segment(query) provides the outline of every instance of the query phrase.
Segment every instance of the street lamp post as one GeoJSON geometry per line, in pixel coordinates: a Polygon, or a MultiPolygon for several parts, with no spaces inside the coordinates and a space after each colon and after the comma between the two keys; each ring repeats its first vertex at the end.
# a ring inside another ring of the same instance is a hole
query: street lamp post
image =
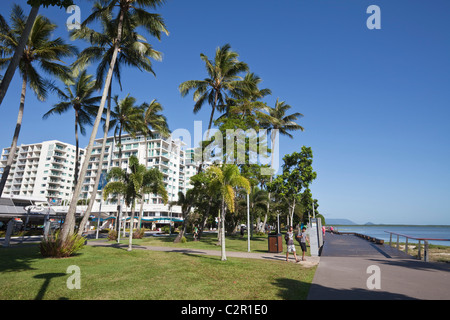
{"type": "Polygon", "coordinates": [[[279,234],[280,233],[280,229],[279,216],[280,215],[277,211],[277,233],[279,234]]]}
{"type": "Polygon", "coordinates": [[[249,197],[249,193],[247,193],[247,225],[248,243],[248,252],[250,252],[250,214],[249,197]]]}

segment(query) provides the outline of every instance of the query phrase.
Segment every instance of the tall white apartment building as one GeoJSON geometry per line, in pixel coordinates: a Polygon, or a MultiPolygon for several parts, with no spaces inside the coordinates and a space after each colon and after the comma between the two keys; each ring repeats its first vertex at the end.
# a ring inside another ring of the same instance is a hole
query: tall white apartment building
{"type": "MultiPolygon", "coordinates": [[[[74,185],[75,159],[75,146],[55,140],[18,146],[16,153],[5,187],[2,197],[31,197],[46,198],[49,203],[55,205],[54,209],[60,212],[67,212],[68,202],[72,200],[74,185]]],[[[102,167],[102,173],[107,174],[112,167],[128,168],[128,163],[130,156],[135,155],[141,164],[145,164],[147,168],[157,167],[163,175],[164,184],[168,194],[169,202],[178,201],[178,192],[185,193],[191,187],[190,178],[197,173],[198,167],[193,160],[192,150],[185,150],[183,141],[160,137],[157,133],[153,139],[140,135],[134,137],[126,134],[122,136],[122,155],[119,159],[119,147],[113,137],[108,137],[102,167]]],[[[165,205],[161,197],[155,194],[151,194],[144,197],[143,220],[152,221],[155,225],[168,224],[172,219],[181,218],[181,206],[165,205]]],[[[92,153],[89,159],[85,159],[85,149],[80,149],[80,170],[84,161],[89,161],[86,175],[83,181],[82,190],[79,198],[80,204],[77,210],[82,214],[86,209],[86,200],[90,199],[94,188],[96,175],[100,164],[99,160],[102,144],[102,138],[95,140],[92,153]]],[[[117,216],[117,200],[111,196],[106,201],[102,201],[102,191],[97,189],[95,203],[93,204],[92,213],[102,212],[102,217],[109,216],[117,216]]],[[[3,172],[11,148],[4,148],[0,158],[0,177],[3,172]]],[[[130,208],[122,208],[126,215],[130,208]]],[[[137,203],[136,211],[141,207],[137,203]]]]}
{"type": "MultiPolygon", "coordinates": [[[[156,134],[154,138],[147,138],[142,135],[138,135],[134,138],[130,135],[123,135],[121,139],[122,151],[122,156],[119,157],[119,147],[113,137],[108,137],[102,167],[102,171],[105,175],[112,167],[120,167],[124,169],[128,168],[128,163],[129,159],[132,155],[136,156],[141,164],[145,164],[147,168],[157,167],[163,175],[164,184],[168,194],[169,202],[178,200],[178,192],[185,193],[187,189],[191,187],[189,182],[189,178],[197,173],[195,164],[190,161],[186,161],[186,152],[181,141],[168,138],[163,138],[156,134]]],[[[181,216],[181,208],[177,206],[164,205],[162,198],[155,194],[151,194],[144,197],[143,217],[172,217],[176,218],[181,216]]],[[[95,180],[99,166],[99,158],[103,139],[100,138],[95,141],[92,153],[89,159],[84,160],[89,162],[88,169],[83,184],[80,199],[85,200],[89,199],[94,188],[95,180]]],[[[97,190],[96,202],[93,206],[92,212],[98,212],[100,209],[100,204],[102,201],[102,212],[114,215],[117,209],[117,201],[111,196],[104,203],[102,200],[101,190],[97,190]]],[[[135,210],[139,210],[138,204],[135,210]]]]}
{"type": "MultiPolygon", "coordinates": [[[[12,165],[1,197],[20,196],[45,198],[51,203],[56,204],[60,204],[67,200],[71,200],[74,184],[75,162],[75,146],[55,140],[33,144],[21,145],[17,147],[12,165]]],[[[3,148],[0,160],[0,176],[2,175],[10,152],[10,148],[3,148]]],[[[80,148],[79,153],[80,166],[84,158],[84,154],[85,150],[80,148]]]]}

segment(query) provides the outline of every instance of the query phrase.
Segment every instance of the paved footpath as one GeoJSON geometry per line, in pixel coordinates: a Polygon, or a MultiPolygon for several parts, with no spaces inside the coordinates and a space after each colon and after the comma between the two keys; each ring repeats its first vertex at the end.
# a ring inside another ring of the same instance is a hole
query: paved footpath
{"type": "Polygon", "coordinates": [[[320,258],[320,262],[315,274],[308,297],[311,300],[370,300],[374,299],[389,300],[401,299],[442,300],[450,300],[450,264],[419,261],[387,245],[378,245],[353,235],[338,235],[327,233],[325,237],[325,241],[320,258]]]}
{"type": "MultiPolygon", "coordinates": [[[[133,249],[144,249],[148,250],[169,252],[176,253],[180,253],[198,255],[206,255],[221,256],[221,250],[207,250],[199,249],[179,248],[169,247],[147,246],[133,245],[133,249]]],[[[260,259],[276,261],[286,261],[286,252],[278,253],[270,253],[240,252],[226,251],[227,258],[232,257],[243,258],[260,259]]],[[[87,245],[100,246],[109,246],[123,248],[125,249],[128,248],[128,244],[119,244],[111,242],[90,240],[87,245]]],[[[307,261],[301,261],[297,264],[304,267],[311,267],[319,265],[320,257],[305,257],[307,261]]],[[[290,253],[289,259],[289,263],[295,263],[294,257],[290,253]]],[[[301,258],[301,251],[300,253],[300,260],[301,258]]]]}

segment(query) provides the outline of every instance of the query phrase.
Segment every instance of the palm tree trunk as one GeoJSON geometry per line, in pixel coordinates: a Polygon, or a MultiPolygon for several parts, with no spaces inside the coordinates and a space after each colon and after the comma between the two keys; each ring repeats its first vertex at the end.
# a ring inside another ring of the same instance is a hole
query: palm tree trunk
{"type": "Polygon", "coordinates": [[[222,231],[221,224],[221,209],[219,209],[218,216],[218,227],[217,225],[218,232],[218,241],[217,245],[220,246],[221,244],[222,239],[221,234],[221,229],[222,231]]]}
{"type": "Polygon", "coordinates": [[[75,225],[75,216],[77,201],[81,192],[82,182],[84,180],[95,140],[108,94],[118,53],[119,46],[122,36],[124,12],[121,10],[119,15],[118,34],[110,64],[106,79],[101,101],[100,105],[93,127],[89,142],[86,150],[85,159],[81,170],[79,179],[74,191],[70,205],[60,234],[61,238],[63,244],[73,232],[75,225]]]}
{"type": "Polygon", "coordinates": [[[32,6],[26,22],[25,28],[19,40],[19,42],[11,61],[10,62],[2,80],[0,84],[0,106],[5,96],[9,86],[13,78],[16,69],[22,56],[24,49],[29,38],[30,33],[39,10],[39,5],[35,6],[32,6]]]}
{"type": "Polygon", "coordinates": [[[290,215],[291,221],[291,225],[293,225],[293,219],[296,203],[295,197],[293,201],[292,210],[290,215]]]}
{"type": "Polygon", "coordinates": [[[78,128],[79,116],[78,111],[79,110],[75,109],[75,130],[76,148],[76,157],[75,162],[74,179],[74,183],[75,187],[78,181],[79,162],[79,147],[78,128]]]}
{"type": "Polygon", "coordinates": [[[187,220],[189,215],[190,209],[191,211],[191,206],[188,206],[185,212],[182,212],[183,216],[183,220],[182,227],[179,233],[176,238],[175,237],[174,243],[178,243],[181,242],[182,237],[185,235],[186,231],[187,224],[187,220]]]}
{"type": "Polygon", "coordinates": [[[135,200],[132,200],[131,213],[130,223],[129,238],[129,245],[127,251],[132,251],[132,247],[133,231],[134,222],[135,208],[135,200]]]}
{"type": "MultiPolygon", "coordinates": [[[[95,202],[99,184],[102,172],[103,161],[106,148],[107,136],[109,129],[110,114],[110,110],[111,104],[109,98],[108,102],[107,113],[105,123],[104,137],[103,135],[101,152],[99,158],[99,166],[97,170],[94,186],[87,209],[84,214],[82,221],[80,223],[78,231],[78,235],[82,236],[81,235],[84,229],[89,217],[92,210],[93,205],[95,202]]],[[[108,97],[111,98],[111,85],[110,87],[108,97]]],[[[101,212],[98,213],[101,215],[101,212]]],[[[77,142],[78,144],[78,139],[77,142]]]]}
{"type": "Polygon", "coordinates": [[[125,239],[126,235],[126,217],[128,216],[127,207],[125,204],[125,214],[123,215],[125,218],[122,225],[123,230],[121,231],[123,232],[122,235],[125,239]]]}
{"type": "Polygon", "coordinates": [[[225,201],[223,197],[222,202],[221,223],[222,227],[221,225],[221,261],[225,261],[227,260],[226,256],[225,245],[225,201]]]}
{"type": "Polygon", "coordinates": [[[17,147],[17,144],[21,128],[22,121],[23,117],[25,97],[26,94],[27,78],[26,72],[23,77],[22,86],[21,96],[20,101],[18,116],[14,133],[13,139],[11,145],[9,154],[7,159],[7,163],[5,167],[1,178],[0,185],[0,198],[4,189],[11,167],[14,160],[17,147]]]}
{"type": "Polygon", "coordinates": [[[201,235],[202,236],[206,221],[209,216],[211,206],[212,202],[212,197],[210,197],[206,212],[205,213],[203,216],[202,221],[200,224],[199,232],[198,235],[198,239],[201,239],[201,235]]]}
{"type": "Polygon", "coordinates": [[[143,208],[145,199],[144,198],[145,195],[143,191],[141,194],[142,197],[141,198],[139,214],[138,224],[137,229],[140,230],[141,228],[142,219],[143,213],[143,208]]]}
{"type": "MultiPolygon", "coordinates": [[[[141,204],[139,213],[139,217],[138,230],[142,229],[141,228],[142,219],[143,213],[143,209],[145,198],[144,200],[145,195],[146,194],[142,193],[141,204]]],[[[145,135],[145,158],[144,156],[145,162],[145,166],[147,170],[148,160],[148,142],[147,135],[145,135]]]]}

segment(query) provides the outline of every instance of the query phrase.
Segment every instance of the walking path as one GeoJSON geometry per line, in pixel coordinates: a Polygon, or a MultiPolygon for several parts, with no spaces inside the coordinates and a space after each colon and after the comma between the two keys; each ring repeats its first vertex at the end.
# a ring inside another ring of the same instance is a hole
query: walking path
{"type": "Polygon", "coordinates": [[[384,300],[403,299],[415,299],[432,300],[450,299],[450,264],[425,262],[415,259],[410,256],[387,245],[378,245],[353,235],[338,235],[327,233],[321,255],[319,264],[309,291],[308,300],[365,300],[380,299],[384,300]]]}
{"type": "MultiPolygon", "coordinates": [[[[221,250],[209,250],[197,249],[181,248],[167,247],[149,246],[133,245],[133,249],[144,249],[148,250],[170,252],[174,253],[195,254],[206,255],[221,256],[221,250]]],[[[241,252],[227,251],[226,254],[227,258],[230,257],[244,258],[259,259],[282,261],[286,260],[286,252],[278,253],[269,253],[241,252]]],[[[128,248],[128,244],[119,244],[110,242],[102,241],[98,241],[92,240],[88,241],[88,245],[99,246],[108,246],[124,248],[128,248]]],[[[306,261],[300,261],[298,264],[304,267],[312,267],[318,265],[320,258],[318,257],[305,257],[306,261]]],[[[295,263],[295,260],[291,254],[288,262],[295,263]]],[[[301,258],[301,251],[300,253],[300,260],[301,258]]]]}

